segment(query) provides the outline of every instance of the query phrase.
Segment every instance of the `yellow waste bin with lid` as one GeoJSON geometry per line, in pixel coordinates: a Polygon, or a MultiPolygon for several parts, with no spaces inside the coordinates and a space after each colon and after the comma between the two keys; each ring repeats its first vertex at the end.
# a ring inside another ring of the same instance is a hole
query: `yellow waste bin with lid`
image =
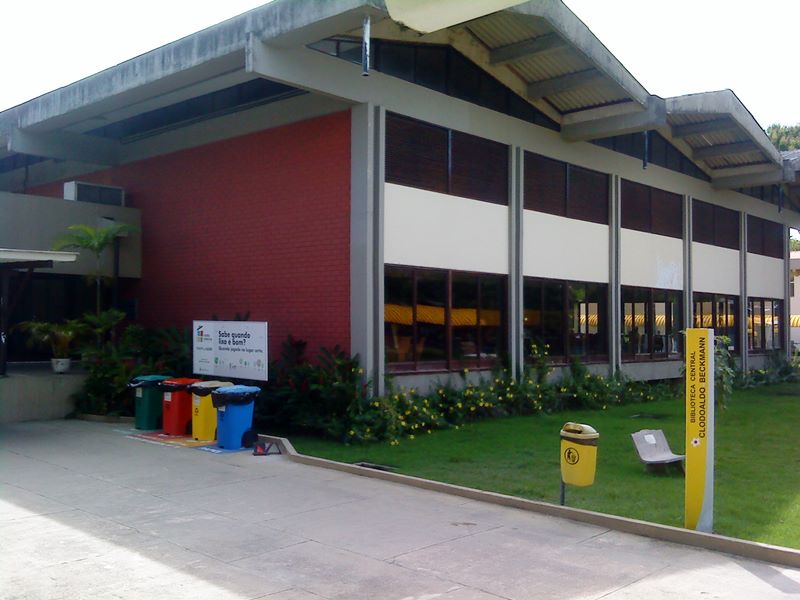
{"type": "Polygon", "coordinates": [[[561,471],[562,481],[566,484],[583,487],[592,485],[595,477],[597,457],[597,448],[599,433],[589,425],[571,422],[567,422],[562,428],[560,433],[561,439],[561,471]]]}
{"type": "Polygon", "coordinates": [[[203,440],[212,441],[216,439],[217,421],[217,409],[213,406],[211,395],[213,391],[222,387],[233,386],[232,382],[214,380],[198,382],[189,386],[188,390],[192,393],[192,435],[195,440],[203,440]]]}

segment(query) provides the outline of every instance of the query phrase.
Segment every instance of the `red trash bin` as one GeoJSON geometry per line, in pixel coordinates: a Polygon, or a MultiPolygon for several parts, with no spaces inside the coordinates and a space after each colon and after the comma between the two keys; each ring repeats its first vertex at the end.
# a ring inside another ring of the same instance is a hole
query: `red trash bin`
{"type": "Polygon", "coordinates": [[[176,378],[165,380],[159,383],[159,387],[163,392],[163,432],[171,435],[186,435],[191,433],[192,393],[187,389],[191,384],[201,381],[195,378],[176,378]]]}

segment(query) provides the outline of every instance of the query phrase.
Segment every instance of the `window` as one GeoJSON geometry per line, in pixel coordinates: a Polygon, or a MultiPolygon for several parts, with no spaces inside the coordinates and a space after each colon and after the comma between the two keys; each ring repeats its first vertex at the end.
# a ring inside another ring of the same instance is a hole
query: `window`
{"type": "Polygon", "coordinates": [[[607,175],[528,152],[525,152],[524,184],[525,209],[608,225],[609,184],[607,175]]]}
{"type": "Polygon", "coordinates": [[[724,336],[730,339],[728,349],[732,352],[739,352],[738,308],[739,304],[739,297],[733,296],[703,293],[694,293],[693,302],[694,327],[701,328],[713,328],[717,337],[724,336]]]}
{"type": "Polygon", "coordinates": [[[385,267],[385,355],[388,368],[392,371],[443,370],[460,370],[464,368],[482,368],[494,366],[505,351],[507,335],[506,276],[431,269],[390,266],[385,267]]]}
{"type": "Polygon", "coordinates": [[[392,183],[504,205],[508,204],[508,146],[465,133],[450,130],[396,114],[388,114],[386,120],[386,181],[392,183]]]}
{"type": "Polygon", "coordinates": [[[740,250],[739,219],[739,212],[697,200],[692,201],[692,241],[719,246],[736,250],[740,250]]]}
{"type": "MultiPolygon", "coordinates": [[[[561,130],[558,124],[459,52],[447,46],[407,43],[373,39],[371,46],[371,68],[384,73],[537,125],[556,131],[561,130]]],[[[361,39],[334,37],[311,44],[309,48],[359,64],[361,63],[361,39]]]]}
{"type": "Polygon", "coordinates": [[[753,253],[780,259],[784,258],[784,243],[783,226],[780,224],[749,215],[747,217],[747,251],[753,253]]]}
{"type": "Polygon", "coordinates": [[[680,332],[682,328],[681,308],[682,304],[682,291],[677,291],[623,286],[621,290],[622,310],[622,352],[623,360],[632,361],[676,358],[680,357],[682,342],[680,332]]]}
{"type": "Polygon", "coordinates": [[[530,356],[532,343],[543,346],[553,362],[566,362],[573,358],[598,361],[607,360],[607,284],[601,284],[527,278],[524,282],[524,352],[530,356]]]}
{"type": "Polygon", "coordinates": [[[623,179],[622,184],[621,226],[625,228],[682,239],[683,223],[683,201],[680,195],[672,193],[623,179]]]}
{"type": "Polygon", "coordinates": [[[748,330],[748,350],[753,353],[760,353],[783,348],[782,327],[783,301],[779,300],[760,298],[748,298],[747,326],[748,330]]]}

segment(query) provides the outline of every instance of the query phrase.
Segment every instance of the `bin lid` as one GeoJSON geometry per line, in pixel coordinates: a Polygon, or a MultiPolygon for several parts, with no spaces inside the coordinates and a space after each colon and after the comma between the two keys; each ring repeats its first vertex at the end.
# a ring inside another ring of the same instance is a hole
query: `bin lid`
{"type": "Polygon", "coordinates": [[[260,393],[261,388],[254,386],[236,385],[232,385],[227,387],[222,387],[216,390],[214,394],[232,394],[236,395],[255,394],[260,393]]]}
{"type": "Polygon", "coordinates": [[[132,381],[137,382],[158,382],[172,378],[170,375],[141,375],[134,377],[132,381]]]}
{"type": "Polygon", "coordinates": [[[575,439],[581,439],[586,440],[599,438],[599,433],[594,428],[589,425],[571,422],[566,422],[560,431],[561,437],[575,439]]]}
{"type": "Polygon", "coordinates": [[[196,378],[172,378],[166,379],[162,383],[174,385],[187,386],[195,383],[201,381],[196,378]]]}
{"type": "Polygon", "coordinates": [[[231,382],[225,381],[210,380],[212,381],[199,381],[191,385],[191,387],[196,388],[216,388],[232,386],[235,385],[231,382]]]}
{"type": "Polygon", "coordinates": [[[155,387],[161,382],[172,377],[168,375],[142,375],[133,378],[129,383],[129,386],[133,388],[144,387],[155,387]]]}

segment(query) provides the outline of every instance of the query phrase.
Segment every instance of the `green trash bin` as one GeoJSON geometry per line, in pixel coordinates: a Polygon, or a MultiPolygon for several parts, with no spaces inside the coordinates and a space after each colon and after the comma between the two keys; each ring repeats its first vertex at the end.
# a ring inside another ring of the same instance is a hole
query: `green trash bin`
{"type": "Polygon", "coordinates": [[[141,430],[155,430],[160,429],[162,416],[162,392],[158,386],[159,382],[169,379],[169,375],[144,375],[133,378],[128,386],[134,389],[135,397],[135,428],[141,430]]]}

